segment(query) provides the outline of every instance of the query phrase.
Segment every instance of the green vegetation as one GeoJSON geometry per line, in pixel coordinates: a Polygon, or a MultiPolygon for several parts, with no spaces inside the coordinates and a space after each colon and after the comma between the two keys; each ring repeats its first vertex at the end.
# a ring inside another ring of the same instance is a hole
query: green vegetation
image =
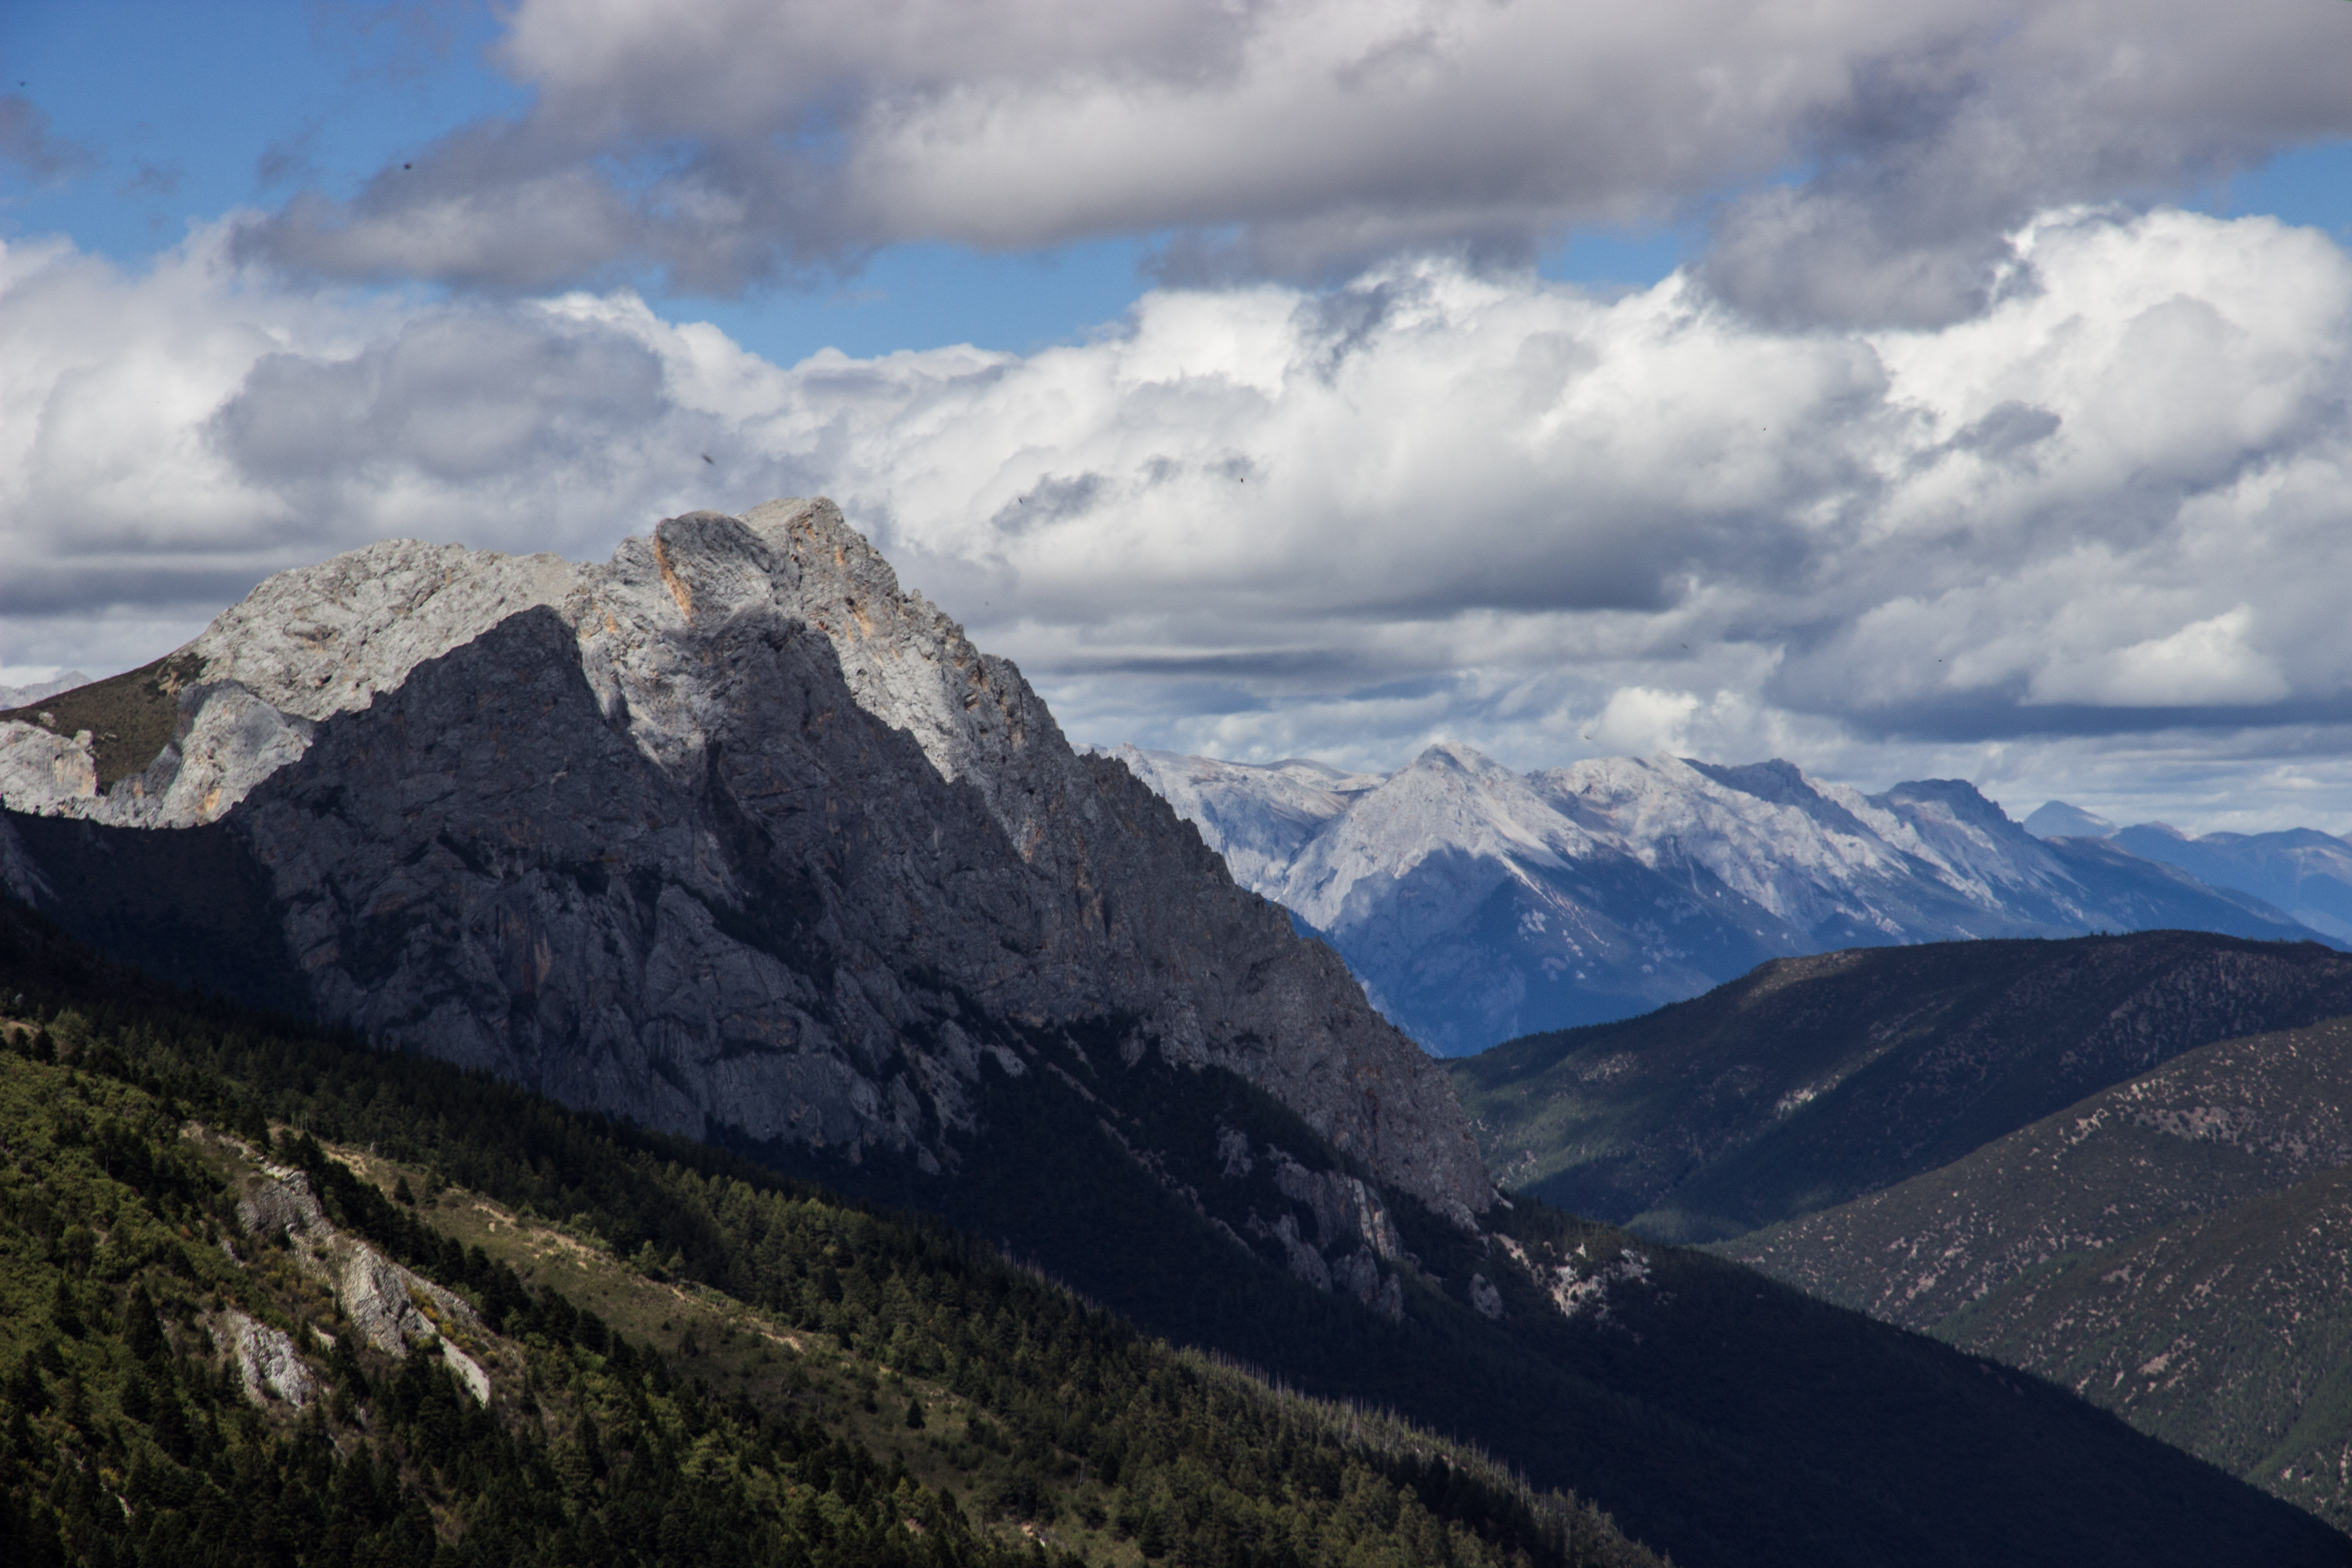
{"type": "Polygon", "coordinates": [[[1521,1038],[1451,1066],[1491,1167],[1504,1182],[1570,1210],[1618,1221],[1664,1241],[1720,1240],[1825,1208],[1950,1163],[1983,1144],[2180,1053],[2224,1038],[2352,1013],[2352,959],[2313,943],[2265,943],[2206,933],[2157,931],[2119,937],[1938,943],[1777,961],[1703,996],[1633,1020],[1521,1038]]]}
{"type": "MultiPolygon", "coordinates": [[[[1391,1196],[1405,1299],[1400,1321],[1301,1286],[1214,1228],[1264,1196],[1250,1181],[1217,1182],[1217,1133],[1238,1126],[1326,1166],[1337,1158],[1285,1110],[1229,1075],[1145,1067],[1118,1079],[1108,1041],[1042,1040],[1037,1071],[982,1085],[987,1133],[962,1145],[963,1174],[930,1182],[882,1160],[819,1173],[949,1208],[965,1233],[859,1207],[732,1153],[576,1116],[510,1087],[161,991],[0,910],[0,986],[75,1064],[25,1068],[146,1094],[159,1108],[149,1148],[186,1117],[215,1130],[220,1182],[238,1181],[226,1139],[302,1129],[272,1147],[310,1172],[334,1225],[470,1296],[498,1342],[474,1344],[495,1385],[488,1413],[521,1465],[592,1421],[608,1467],[589,1493],[536,1489],[593,1515],[611,1494],[616,1405],[594,1384],[593,1347],[550,1334],[543,1374],[530,1324],[586,1310],[679,1405],[710,1451],[753,1528],[782,1529],[764,1500],[817,1482],[767,1435],[786,1426],[867,1455],[890,1497],[954,1493],[978,1555],[1011,1540],[1123,1564],[1342,1561],[1643,1562],[1590,1505],[1527,1489],[1430,1429],[1473,1436],[1546,1486],[1570,1486],[1690,1564],[2341,1563],[2352,1556],[2341,1536],[2048,1386],[1810,1299],[1749,1271],[1522,1203],[1475,1237],[1391,1196]],[[1269,1368],[1303,1390],[1405,1411],[1423,1429],[1265,1388],[1226,1365],[1167,1348],[963,1236],[984,1236],[1150,1326],[1269,1368]],[[1164,1132],[1156,1168],[1120,1155],[1104,1123],[1164,1132]]],[[[327,1444],[403,1478],[445,1550],[460,1553],[498,1465],[419,1468],[383,1411],[353,1393],[350,1424],[334,1405],[347,1377],[309,1343],[300,1352],[324,1386],[327,1444]]],[[[268,1288],[238,1310],[343,1340],[332,1292],[255,1254],[268,1288]]],[[[114,1365],[129,1290],[170,1297],[169,1261],[147,1260],[79,1307],[114,1365]]],[[[35,1423],[53,1455],[89,1455],[95,1433],[59,1427],[54,1404],[35,1423]]],[[[76,1458],[11,1494],[50,1500],[76,1458]]],[[[68,1268],[48,1240],[11,1242],[40,1268],[68,1268]]],[[[174,1336],[175,1351],[218,1382],[222,1362],[174,1336]]],[[[263,1455],[297,1439],[300,1419],[261,1435],[263,1455]]],[[[40,1349],[0,1344],[0,1377],[40,1349]]],[[[409,1373],[361,1364],[371,1390],[409,1373]]]]}
{"type": "Polygon", "coordinates": [[[59,997],[20,963],[6,977],[28,1016],[0,1058],[0,1358],[7,1558],[13,1563],[1643,1563],[1653,1560],[1584,1504],[1529,1490],[1472,1452],[1387,1419],[1271,1391],[1239,1372],[1180,1353],[946,1231],[852,1207],[704,1149],[631,1137],[449,1070],[97,986],[59,997]],[[244,1236],[235,1200],[260,1179],[260,1149],[300,1171],[338,1236],[360,1238],[470,1301],[482,1329],[440,1326],[490,1372],[483,1404],[428,1354],[370,1349],[313,1253],[315,1236],[244,1236]],[[249,1399],[238,1373],[234,1313],[282,1334],[318,1396],[249,1399]],[[374,1150],[320,1139],[329,1112],[365,1124],[374,1150]],[[269,1124],[279,1098],[316,1112],[304,1133],[269,1124]]]}
{"type": "Polygon", "coordinates": [[[1638,1537],[1691,1563],[2063,1563],[2104,1555],[2144,1563],[2210,1561],[2231,1542],[2271,1531],[2272,1557],[2342,1549],[2282,1512],[2216,1530],[2205,1510],[2234,1511],[2246,1495],[2212,1471],[2032,1380],[1993,1377],[1985,1364],[1696,1253],[1654,1247],[1618,1228],[1576,1220],[1528,1200],[1488,1216],[1490,1237],[1468,1237],[1408,1201],[1390,1205],[1403,1237],[1404,1319],[1393,1324],[1240,1254],[1204,1216],[1239,1232],[1264,1194],[1220,1178],[1218,1128],[1235,1125],[1320,1163],[1336,1159],[1281,1107],[1228,1075],[1119,1064],[1105,1039],[1033,1037],[1040,1060],[1066,1070],[990,1080],[959,1179],[944,1184],[869,1154],[856,1168],[775,1149],[768,1156],[893,1203],[927,1205],[1177,1341],[1213,1346],[1326,1396],[1370,1400],[1439,1430],[1469,1434],[1538,1479],[1593,1498],[1638,1537]],[[1150,1134],[1158,1176],[1124,1156],[1097,1129],[1106,1113],[1150,1134]],[[1563,1265],[1607,1311],[1564,1317],[1549,1290],[1563,1265]],[[1468,1305],[1474,1275],[1497,1289],[1505,1315],[1491,1321],[1468,1305]],[[1610,1286],[1611,1265],[1633,1251],[1646,1277],[1610,1286]]]}
{"type": "Polygon", "coordinates": [[[2189,1449],[2343,1528],[2352,1527],[2352,1492],[2344,1460],[2352,1451],[2352,1169],[2338,1168],[2280,1192],[2182,1221],[2087,1254],[2067,1255],[1938,1323],[1938,1337],[2063,1383],[2153,1435],[2189,1449]]]}

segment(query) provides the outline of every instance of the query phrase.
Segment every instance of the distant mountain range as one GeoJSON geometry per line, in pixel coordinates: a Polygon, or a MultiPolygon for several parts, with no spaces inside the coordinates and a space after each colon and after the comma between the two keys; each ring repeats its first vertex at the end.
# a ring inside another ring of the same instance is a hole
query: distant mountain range
{"type": "Polygon", "coordinates": [[[1624,1017],[1697,994],[1771,958],[1862,946],[2181,928],[2277,941],[2352,937],[2352,847],[2321,834],[2187,838],[2158,826],[2100,836],[2101,820],[2054,802],[2023,826],[1963,781],[1911,781],[1875,795],[1814,779],[1786,761],[1729,766],[1672,757],[1601,759],[1522,775],[1460,744],[1438,744],[1393,774],[1347,773],[1305,760],[1256,766],[1123,746],[1110,752],[1194,825],[1243,885],[1279,902],[1344,956],[1381,1011],[1436,1054],[1462,1056],[1519,1035],[1624,1017]]]}
{"type": "Polygon", "coordinates": [[[2063,802],[2050,802],[2026,818],[2026,830],[2046,838],[2067,837],[2099,838],[2147,859],[2177,867],[2215,887],[2250,893],[2276,906],[2304,924],[2339,940],[2352,941],[2352,842],[2307,827],[2252,835],[2221,832],[2194,837],[2158,821],[2125,827],[2063,802]]]}

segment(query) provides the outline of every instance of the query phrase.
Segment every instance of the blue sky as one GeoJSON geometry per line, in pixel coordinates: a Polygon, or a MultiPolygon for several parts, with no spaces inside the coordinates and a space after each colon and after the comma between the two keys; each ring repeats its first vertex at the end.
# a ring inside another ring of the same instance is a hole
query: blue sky
{"type": "Polygon", "coordinates": [[[859,10],[797,4],[35,4],[0,16],[0,354],[18,365],[0,416],[0,682],[55,668],[117,668],[164,652],[257,576],[395,530],[590,556],[684,504],[751,505],[773,487],[835,492],[915,580],[1027,668],[1082,738],[1386,767],[1442,737],[1530,766],[1609,750],[1779,755],[1866,785],[1932,772],[1971,777],[2021,811],[2059,794],[2125,818],[2352,827],[2352,642],[2308,587],[2352,552],[2341,504],[2352,242],[2352,6],[2055,4],[1497,8],[1444,0],[1380,9],[1286,0],[1247,10],[1160,0],[1111,12],[1066,0],[905,0],[859,10]]]}

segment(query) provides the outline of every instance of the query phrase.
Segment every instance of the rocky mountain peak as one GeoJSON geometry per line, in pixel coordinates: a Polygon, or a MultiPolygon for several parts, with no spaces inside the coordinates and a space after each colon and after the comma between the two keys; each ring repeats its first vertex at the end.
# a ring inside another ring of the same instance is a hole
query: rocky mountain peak
{"type": "Polygon", "coordinates": [[[169,716],[151,761],[100,788],[91,733],[0,721],[0,860],[16,894],[90,931],[156,926],[152,885],[117,872],[167,852],[211,857],[172,886],[256,934],[218,949],[254,968],[206,983],[291,1000],[383,1041],[468,1062],[582,1104],[690,1132],[953,1163],[952,1136],[972,1125],[984,1062],[1015,1073],[1042,1039],[1067,1036],[1232,1070],[1271,1092],[1367,1172],[1467,1222],[1492,1193],[1444,1074],[1372,1009],[1335,955],[1296,936],[1283,910],[1235,887],[1218,858],[1117,760],[1076,755],[1013,665],[982,653],[821,499],[671,518],[598,566],[395,541],[270,579],[167,661],[117,679],[107,699],[169,716]]]}
{"type": "Polygon", "coordinates": [[[377,693],[397,689],[418,663],[445,655],[509,616],[536,605],[560,604],[576,584],[580,568],[552,554],[516,556],[411,540],[394,539],[273,576],[216,618],[181,652],[194,664],[186,683],[192,688],[233,684],[287,716],[314,722],[368,707],[377,693]]]}

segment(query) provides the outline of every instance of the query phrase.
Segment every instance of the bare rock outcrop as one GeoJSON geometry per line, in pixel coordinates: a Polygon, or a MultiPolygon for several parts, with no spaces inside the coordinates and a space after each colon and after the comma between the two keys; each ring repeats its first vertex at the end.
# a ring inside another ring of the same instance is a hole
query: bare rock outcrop
{"type": "Polygon", "coordinates": [[[470,1305],[450,1291],[396,1263],[366,1243],[353,1241],[341,1263],[337,1282],[339,1300],[359,1332],[376,1349],[402,1358],[412,1349],[446,1343],[447,1333],[461,1332],[478,1340],[486,1331],[470,1305]]]}
{"type": "Polygon", "coordinates": [[[97,774],[91,752],[92,737],[87,731],[67,735],[32,721],[0,721],[0,784],[10,809],[44,815],[85,814],[97,801],[97,774]]]}
{"type": "MultiPolygon", "coordinates": [[[[369,1242],[341,1230],[327,1217],[304,1173],[264,1162],[246,1181],[236,1204],[238,1223],[248,1238],[286,1240],[310,1274],[330,1287],[354,1331],[373,1348],[402,1360],[416,1350],[436,1353],[481,1404],[490,1400],[490,1374],[458,1342],[483,1347],[492,1336],[467,1300],[388,1258],[369,1242]]],[[[317,1386],[292,1342],[282,1333],[232,1311],[226,1319],[250,1396],[279,1398],[299,1410],[317,1386]]]]}
{"type": "Polygon", "coordinates": [[[277,1401],[299,1412],[317,1395],[319,1384],[289,1335],[232,1309],[222,1315],[247,1399],[258,1405],[277,1401]]]}
{"type": "Polygon", "coordinates": [[[280,1236],[322,1241],[336,1234],[310,1186],[307,1177],[298,1171],[273,1165],[263,1165],[261,1177],[248,1184],[236,1201],[237,1222],[247,1236],[257,1237],[280,1236]]]}

